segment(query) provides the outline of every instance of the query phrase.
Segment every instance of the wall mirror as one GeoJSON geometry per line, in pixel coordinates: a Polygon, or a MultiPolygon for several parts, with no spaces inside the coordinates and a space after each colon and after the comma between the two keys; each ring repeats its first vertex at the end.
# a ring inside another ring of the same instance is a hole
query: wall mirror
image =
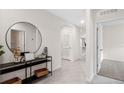
{"type": "Polygon", "coordinates": [[[30,23],[26,22],[18,22],[16,23],[9,27],[9,28],[6,33],[6,37],[5,38],[7,46],[12,53],[14,53],[15,50],[16,52],[19,51],[19,53],[23,53],[21,52],[25,53],[23,52],[35,53],[40,49],[42,42],[42,37],[40,32],[37,27],[30,23]]]}

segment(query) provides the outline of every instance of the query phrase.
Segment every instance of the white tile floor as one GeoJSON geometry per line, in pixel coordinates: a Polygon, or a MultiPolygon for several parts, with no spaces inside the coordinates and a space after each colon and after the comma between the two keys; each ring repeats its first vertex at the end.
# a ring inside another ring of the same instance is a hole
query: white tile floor
{"type": "MultiPolygon", "coordinates": [[[[62,68],[58,69],[55,71],[54,71],[52,76],[48,76],[48,77],[43,79],[36,82],[34,83],[37,84],[86,84],[85,78],[85,74],[84,69],[85,71],[85,64],[84,66],[85,61],[81,60],[75,61],[76,62],[72,62],[65,60],[63,60],[62,63],[62,68]]],[[[90,84],[120,84],[124,83],[124,82],[120,81],[105,77],[101,76],[95,76],[90,84]]]]}
{"type": "Polygon", "coordinates": [[[42,84],[81,84],[85,83],[85,78],[83,77],[85,77],[83,69],[84,65],[83,67],[84,62],[83,64],[84,61],[78,61],[72,62],[65,60],[63,60],[62,63],[62,68],[59,69],[53,72],[53,75],[46,78],[40,81],[39,81],[35,83],[42,84]]]}

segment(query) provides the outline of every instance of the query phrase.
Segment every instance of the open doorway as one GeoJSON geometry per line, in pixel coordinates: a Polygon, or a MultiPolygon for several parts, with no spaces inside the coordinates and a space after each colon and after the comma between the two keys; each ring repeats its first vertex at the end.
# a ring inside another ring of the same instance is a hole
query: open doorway
{"type": "Polygon", "coordinates": [[[63,60],[67,60],[73,62],[78,60],[82,60],[85,61],[86,53],[86,34],[84,30],[82,32],[82,28],[77,27],[74,25],[67,25],[63,27],[61,31],[61,56],[63,60]]]}
{"type": "Polygon", "coordinates": [[[68,26],[64,26],[61,32],[61,46],[62,54],[61,52],[62,58],[62,59],[67,60],[72,62],[77,60],[80,59],[80,32],[78,28],[76,26],[72,25],[66,25],[68,26]]]}
{"type": "Polygon", "coordinates": [[[119,80],[124,81],[124,77],[123,73],[124,69],[124,19],[117,19],[119,20],[115,20],[99,23],[97,25],[97,71],[98,75],[100,75],[111,78],[119,80]]]}

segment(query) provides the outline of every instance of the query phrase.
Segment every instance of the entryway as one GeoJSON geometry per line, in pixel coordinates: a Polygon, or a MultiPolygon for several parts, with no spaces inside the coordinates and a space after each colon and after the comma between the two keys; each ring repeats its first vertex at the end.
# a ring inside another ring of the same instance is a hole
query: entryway
{"type": "Polygon", "coordinates": [[[124,68],[124,19],[117,19],[115,20],[108,21],[106,22],[102,22],[97,24],[97,74],[103,76],[119,80],[124,81],[124,74],[123,76],[124,68]]]}

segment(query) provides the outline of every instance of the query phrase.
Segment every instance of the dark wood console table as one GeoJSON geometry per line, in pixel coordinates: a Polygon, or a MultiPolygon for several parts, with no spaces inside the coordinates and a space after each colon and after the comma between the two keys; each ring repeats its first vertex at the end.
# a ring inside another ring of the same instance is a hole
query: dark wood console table
{"type": "Polygon", "coordinates": [[[14,62],[2,64],[0,64],[0,75],[6,74],[12,72],[23,69],[25,69],[25,80],[24,78],[23,83],[30,83],[35,80],[38,79],[38,78],[33,75],[32,74],[32,66],[35,66],[36,65],[45,63],[46,64],[46,68],[48,68],[48,65],[47,65],[49,61],[51,64],[51,68],[49,72],[52,76],[52,57],[50,56],[45,57],[47,58],[37,58],[33,60],[22,62],[14,62]],[[27,68],[30,68],[30,77],[27,77],[27,68]]]}

